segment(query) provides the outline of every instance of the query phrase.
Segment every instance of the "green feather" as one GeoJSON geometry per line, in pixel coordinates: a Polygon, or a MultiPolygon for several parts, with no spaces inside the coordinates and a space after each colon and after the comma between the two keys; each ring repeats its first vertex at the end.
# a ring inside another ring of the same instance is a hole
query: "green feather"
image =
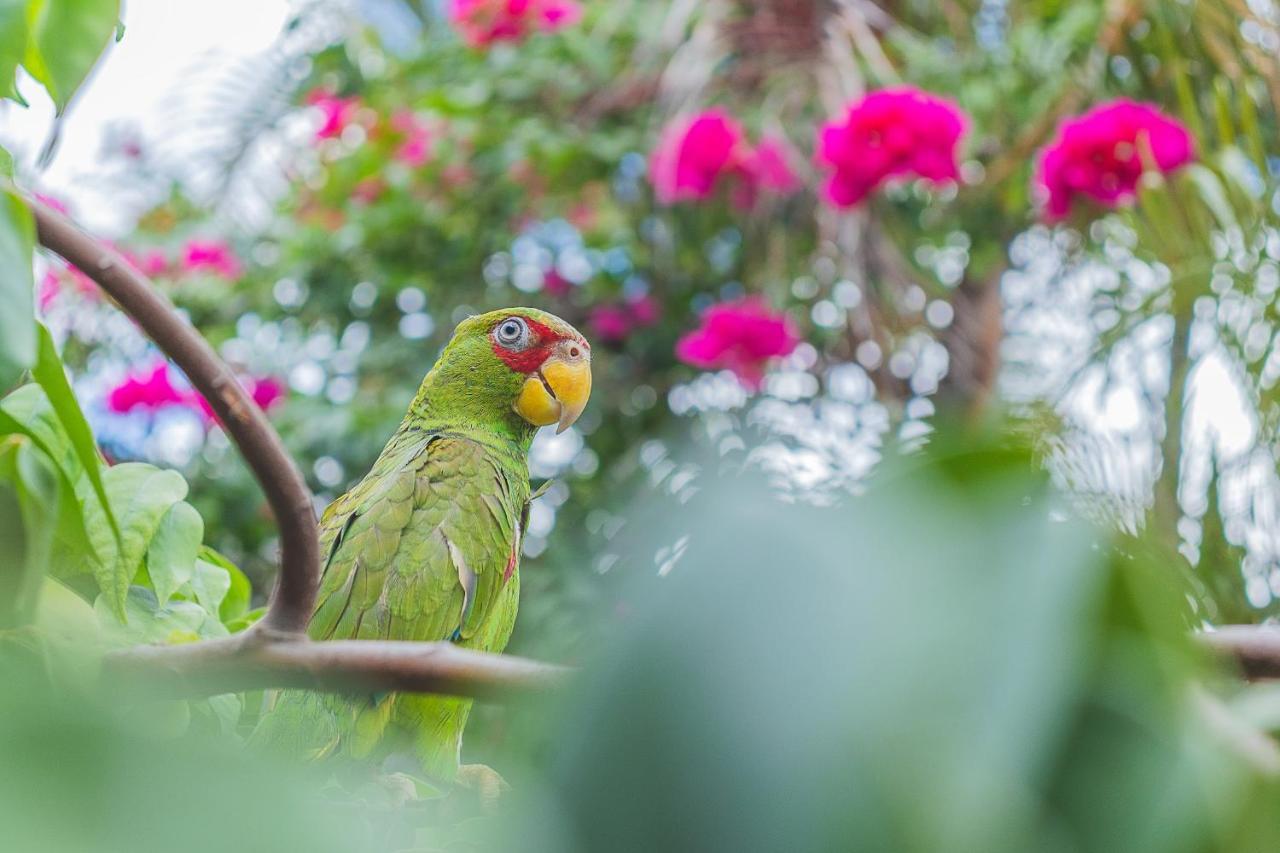
{"type": "MultiPolygon", "coordinates": [[[[526,455],[535,430],[511,409],[525,379],[493,354],[488,330],[514,313],[575,335],[559,318],[531,309],[510,309],[464,320],[424,382],[405,418],[366,477],[327,509],[321,521],[321,545],[327,555],[309,634],[315,639],[455,640],[460,646],[492,652],[503,651],[514,627],[519,598],[518,560],[521,518],[531,497],[526,455]],[[518,569],[506,578],[512,559],[518,569]]],[[[252,740],[300,757],[313,758],[337,753],[360,759],[391,751],[398,735],[405,734],[427,773],[448,781],[456,772],[461,738],[471,701],[439,696],[388,696],[377,701],[285,691],[273,697],[252,740]]]]}

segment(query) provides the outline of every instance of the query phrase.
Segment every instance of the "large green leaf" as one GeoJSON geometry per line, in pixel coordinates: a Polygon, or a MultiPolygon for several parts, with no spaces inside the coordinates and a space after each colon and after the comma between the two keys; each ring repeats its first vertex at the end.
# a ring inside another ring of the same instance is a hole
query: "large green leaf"
{"type": "Polygon", "coordinates": [[[0,480],[6,488],[5,504],[0,510],[0,623],[13,622],[23,625],[34,612],[42,578],[48,569],[59,509],[59,481],[56,469],[43,453],[26,436],[13,436],[0,444],[0,480]]]}
{"type": "Polygon", "coordinates": [[[121,614],[115,613],[114,606],[101,595],[94,604],[99,622],[109,641],[118,645],[155,644],[173,645],[229,635],[227,629],[196,602],[174,599],[161,607],[152,591],[138,586],[128,588],[121,614]]]}
{"type": "Polygon", "coordinates": [[[90,71],[115,31],[119,16],[119,0],[31,0],[29,16],[30,32],[23,63],[27,70],[44,85],[61,113],[90,71]]]}
{"type": "Polygon", "coordinates": [[[195,570],[191,585],[197,601],[207,612],[216,616],[231,587],[231,577],[225,568],[198,559],[195,566],[195,570]]]}
{"type": "Polygon", "coordinates": [[[0,97],[8,97],[22,102],[15,85],[17,68],[22,62],[27,43],[27,0],[0,0],[0,97]]]}
{"type": "Polygon", "coordinates": [[[95,551],[104,558],[95,568],[94,574],[102,595],[120,618],[125,619],[125,600],[131,583],[163,518],[171,507],[186,496],[187,484],[179,474],[142,463],[123,463],[106,469],[104,476],[109,502],[116,512],[121,536],[117,540],[103,512],[95,506],[86,506],[86,528],[95,551]]]}
{"type": "Polygon", "coordinates": [[[0,481],[0,629],[9,628],[19,624],[23,621],[20,605],[23,595],[23,590],[29,586],[27,550],[26,536],[15,484],[0,481]]]}
{"type": "Polygon", "coordinates": [[[192,581],[203,537],[204,527],[202,518],[192,506],[183,500],[169,508],[163,517],[147,550],[146,563],[154,591],[160,604],[165,604],[179,588],[192,581]]]}
{"type": "Polygon", "coordinates": [[[103,506],[108,522],[115,533],[119,532],[115,517],[107,498],[102,476],[102,467],[95,439],[71,388],[51,334],[43,324],[37,324],[38,336],[38,355],[32,375],[43,389],[67,436],[74,451],[103,506]]]}
{"type": "Polygon", "coordinates": [[[252,586],[247,576],[233,563],[217,551],[207,546],[202,546],[199,556],[201,561],[220,567],[226,571],[230,579],[230,586],[219,607],[219,616],[225,624],[239,619],[247,614],[252,594],[252,586]]]}
{"type": "Polygon", "coordinates": [[[16,383],[22,371],[35,364],[37,347],[34,313],[34,281],[32,263],[35,239],[34,223],[30,212],[19,197],[8,191],[0,191],[0,390],[16,383]]]}

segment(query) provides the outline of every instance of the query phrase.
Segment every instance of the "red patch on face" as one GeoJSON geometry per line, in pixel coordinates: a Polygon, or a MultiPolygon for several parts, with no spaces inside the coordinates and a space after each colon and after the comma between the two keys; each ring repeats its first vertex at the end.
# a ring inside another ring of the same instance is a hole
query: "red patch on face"
{"type": "MultiPolygon", "coordinates": [[[[567,337],[559,334],[546,325],[526,317],[520,317],[527,324],[530,334],[530,346],[521,351],[512,351],[492,340],[493,352],[512,370],[521,373],[530,374],[538,370],[547,359],[556,344],[567,337]]],[[[585,341],[580,342],[589,349],[585,341]]]]}

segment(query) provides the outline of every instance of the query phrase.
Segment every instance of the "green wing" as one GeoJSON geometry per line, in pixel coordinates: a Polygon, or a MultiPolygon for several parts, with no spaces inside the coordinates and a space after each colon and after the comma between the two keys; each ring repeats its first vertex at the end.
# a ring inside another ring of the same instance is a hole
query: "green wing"
{"type": "Polygon", "coordinates": [[[314,639],[395,639],[429,641],[452,639],[466,643],[492,615],[518,549],[518,522],[529,488],[502,466],[491,449],[463,437],[432,434],[385,454],[367,478],[327,512],[323,528],[329,551],[309,632],[314,639]]]}
{"type": "MultiPolygon", "coordinates": [[[[501,652],[513,628],[518,599],[519,520],[530,496],[527,476],[515,459],[463,436],[406,432],[394,438],[365,479],[327,509],[321,524],[321,544],[327,556],[309,633],[315,639],[384,639],[430,641],[453,640],[464,646],[501,652]]],[[[318,758],[342,751],[359,758],[378,749],[392,721],[406,731],[426,770],[446,779],[456,767],[458,744],[471,703],[451,697],[411,696],[359,700],[295,691],[273,694],[252,739],[277,751],[303,758],[318,758]]]]}

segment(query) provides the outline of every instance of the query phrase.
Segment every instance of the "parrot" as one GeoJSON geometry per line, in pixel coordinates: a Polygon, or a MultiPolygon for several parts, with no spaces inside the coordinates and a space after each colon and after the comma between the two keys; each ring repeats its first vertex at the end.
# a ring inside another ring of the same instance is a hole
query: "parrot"
{"type": "MultiPolygon", "coordinates": [[[[476,315],[462,321],[426,376],[403,419],[364,479],[328,506],[320,521],[322,574],[307,634],[316,641],[342,639],[444,641],[486,652],[503,652],[514,627],[519,600],[521,543],[532,498],[527,459],[534,433],[544,425],[566,431],[582,414],[591,392],[591,348],[584,336],[559,317],[533,308],[513,308],[476,315]]],[[[461,764],[461,741],[472,703],[469,699],[435,695],[393,694],[355,697],[287,690],[269,694],[249,741],[303,761],[339,756],[373,760],[408,751],[426,776],[437,783],[493,790],[502,778],[487,766],[461,764]]]]}

